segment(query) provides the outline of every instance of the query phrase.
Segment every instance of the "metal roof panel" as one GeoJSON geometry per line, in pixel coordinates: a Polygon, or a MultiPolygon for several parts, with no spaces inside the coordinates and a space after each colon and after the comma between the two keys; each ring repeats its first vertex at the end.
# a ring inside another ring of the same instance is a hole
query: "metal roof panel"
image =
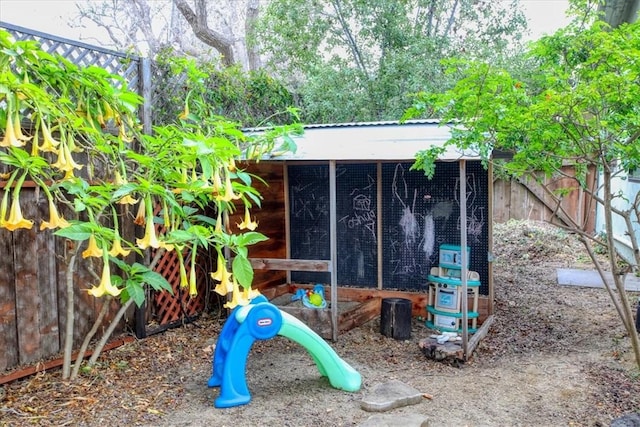
{"type": "MultiPolygon", "coordinates": [[[[303,135],[292,137],[297,146],[296,152],[263,159],[276,161],[299,160],[373,161],[378,160],[387,161],[413,160],[418,152],[435,146],[443,146],[451,136],[450,127],[435,121],[413,121],[402,124],[395,122],[376,122],[318,125],[305,126],[303,135]]],[[[478,152],[469,150],[462,152],[454,147],[449,147],[439,160],[480,159],[478,152]]]]}

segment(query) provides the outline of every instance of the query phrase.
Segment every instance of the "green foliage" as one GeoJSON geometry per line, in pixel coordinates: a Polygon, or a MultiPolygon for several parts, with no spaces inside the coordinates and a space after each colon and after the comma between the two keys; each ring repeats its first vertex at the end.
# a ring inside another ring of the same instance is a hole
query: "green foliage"
{"type": "Polygon", "coordinates": [[[171,124],[184,110],[185,102],[189,103],[191,118],[195,119],[214,116],[225,117],[240,124],[244,127],[252,127],[290,123],[293,119],[290,115],[282,113],[294,105],[294,98],[285,86],[263,70],[244,72],[239,65],[220,69],[215,63],[205,63],[173,56],[169,51],[159,55],[155,64],[157,68],[155,85],[162,90],[162,99],[157,100],[157,107],[154,112],[154,124],[171,124]],[[200,94],[197,101],[189,94],[193,92],[200,94]]]}
{"type": "Polygon", "coordinates": [[[439,60],[463,53],[471,57],[493,56],[506,51],[510,41],[518,38],[526,23],[516,3],[437,0],[380,1],[344,0],[318,0],[307,2],[288,0],[271,1],[257,27],[254,39],[270,58],[273,69],[284,77],[299,95],[299,105],[303,113],[303,121],[316,123],[380,120],[395,120],[402,114],[408,102],[407,94],[422,90],[433,92],[448,88],[453,79],[445,75],[439,60]]]}
{"type": "MultiPolygon", "coordinates": [[[[456,72],[463,76],[452,89],[441,94],[420,93],[405,118],[427,113],[452,124],[454,131],[450,143],[462,147],[480,147],[487,156],[492,148],[513,152],[513,159],[501,165],[509,175],[519,175],[535,171],[551,176],[558,172],[566,161],[576,165],[580,184],[585,185],[584,177],[589,166],[606,169],[617,175],[640,165],[640,103],[640,24],[626,24],[612,30],[600,21],[586,29],[572,27],[543,38],[532,45],[528,55],[529,62],[536,65],[535,72],[518,78],[504,69],[485,62],[469,61],[454,61],[447,63],[456,72]],[[615,168],[618,160],[622,162],[623,168],[615,168]]],[[[430,159],[421,157],[417,161],[427,164],[430,159]]]]}

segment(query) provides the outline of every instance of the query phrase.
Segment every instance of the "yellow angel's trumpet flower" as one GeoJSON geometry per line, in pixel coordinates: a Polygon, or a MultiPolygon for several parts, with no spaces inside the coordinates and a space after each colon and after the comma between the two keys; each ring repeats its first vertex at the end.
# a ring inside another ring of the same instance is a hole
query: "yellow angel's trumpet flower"
{"type": "Polygon", "coordinates": [[[53,138],[49,129],[46,125],[44,119],[40,118],[43,138],[43,142],[39,149],[46,152],[54,152],[54,153],[58,152],[58,147],[61,143],[53,138]]]}
{"type": "Polygon", "coordinates": [[[65,178],[73,177],[73,173],[74,169],[81,169],[82,165],[77,164],[73,159],[68,144],[62,142],[62,145],[58,151],[58,158],[56,162],[51,165],[53,167],[65,172],[65,178]]]}
{"type": "Polygon", "coordinates": [[[236,169],[235,159],[232,157],[231,157],[228,162],[227,167],[229,171],[235,171],[236,169]]]}
{"type": "MultiPolygon", "coordinates": [[[[2,221],[2,226],[10,231],[22,228],[27,229],[31,229],[33,225],[33,221],[25,219],[22,214],[20,204],[19,195],[20,189],[26,177],[27,173],[25,171],[19,179],[13,191],[12,202],[8,218],[6,221],[2,221]]],[[[6,211],[6,203],[3,198],[1,209],[6,211]]],[[[3,212],[0,219],[4,219],[4,212],[3,212]]],[[[9,193],[5,193],[5,199],[9,193]]],[[[4,191],[8,191],[6,187],[4,191]]],[[[9,186],[12,183],[8,182],[9,186]]]]}
{"type": "Polygon", "coordinates": [[[245,305],[247,304],[242,304],[243,300],[238,285],[234,279],[232,286],[232,296],[231,301],[226,302],[223,306],[223,307],[228,309],[232,309],[239,305],[245,305]]]}
{"type": "Polygon", "coordinates": [[[236,200],[240,199],[241,196],[234,193],[232,184],[230,176],[227,175],[225,182],[224,193],[221,195],[217,195],[215,200],[228,202],[232,200],[236,200]]]}
{"type": "Polygon", "coordinates": [[[95,286],[88,290],[89,294],[95,297],[100,297],[108,294],[115,297],[119,295],[122,290],[115,286],[111,282],[111,277],[109,264],[108,257],[104,257],[105,259],[100,283],[96,288],[95,286]]]}
{"type": "Polygon", "coordinates": [[[15,133],[15,128],[13,122],[12,114],[8,112],[6,125],[5,134],[3,138],[0,142],[0,147],[20,147],[24,146],[26,142],[22,140],[18,139],[15,133]]]}
{"type": "Polygon", "coordinates": [[[14,171],[13,173],[7,174],[8,176],[6,177],[7,181],[5,184],[4,193],[2,199],[0,203],[0,227],[5,227],[7,212],[9,194],[9,190],[13,184],[15,178],[18,172],[14,171]]]}
{"type": "Polygon", "coordinates": [[[19,113],[17,109],[16,108],[13,124],[15,137],[20,141],[21,141],[22,147],[28,141],[32,139],[32,137],[28,137],[26,136],[22,133],[21,124],[19,113]]]}
{"type": "Polygon", "coordinates": [[[138,204],[138,199],[134,199],[130,194],[127,194],[118,201],[119,204],[124,204],[135,205],[137,202],[138,204]]]}
{"type": "Polygon", "coordinates": [[[63,228],[67,227],[70,225],[59,213],[53,201],[53,199],[49,199],[49,207],[50,217],[49,221],[43,221],[40,226],[40,230],[48,229],[63,228]]]}
{"type": "Polygon", "coordinates": [[[25,219],[22,214],[18,198],[14,198],[11,207],[8,220],[3,223],[4,227],[10,231],[22,228],[27,229],[31,229],[33,225],[33,221],[25,219]]]}
{"type": "Polygon", "coordinates": [[[145,225],[146,221],[146,205],[144,200],[141,200],[139,205],[138,208],[136,216],[134,220],[135,225],[141,225],[139,226],[145,225]]]}
{"type": "Polygon", "coordinates": [[[116,230],[116,232],[113,244],[111,249],[108,253],[112,256],[115,257],[121,256],[125,257],[129,255],[131,251],[129,250],[124,249],[121,244],[121,238],[118,232],[116,230]]]}
{"type": "Polygon", "coordinates": [[[126,132],[125,128],[124,123],[121,123],[119,126],[119,135],[118,135],[121,140],[126,143],[129,143],[133,141],[133,138],[127,135],[126,132]]]}
{"type": "Polygon", "coordinates": [[[220,255],[218,255],[217,260],[217,268],[215,272],[211,273],[211,278],[217,281],[222,281],[223,275],[223,271],[226,270],[226,267],[224,258],[220,255]]]}
{"type": "Polygon", "coordinates": [[[213,191],[215,194],[219,194],[222,190],[223,186],[220,176],[219,170],[216,170],[213,175],[213,191]]]}
{"type": "Polygon", "coordinates": [[[257,221],[251,221],[250,213],[249,208],[245,206],[245,214],[244,219],[241,223],[237,225],[240,230],[248,229],[252,231],[256,229],[258,225],[257,221]]]}
{"type": "Polygon", "coordinates": [[[198,292],[197,289],[196,270],[195,265],[192,265],[190,270],[189,279],[189,295],[192,297],[197,296],[198,292]]]}
{"type": "Polygon", "coordinates": [[[15,112],[15,116],[13,120],[13,132],[16,137],[17,138],[21,141],[23,145],[32,138],[31,136],[27,136],[22,133],[22,127],[20,121],[20,114],[16,108],[15,112]]]}
{"type": "Polygon", "coordinates": [[[195,297],[198,293],[197,286],[196,267],[197,245],[194,245],[191,249],[191,260],[189,276],[189,293],[190,297],[195,297]]]}
{"type": "Polygon", "coordinates": [[[94,257],[103,257],[103,250],[99,247],[98,246],[94,234],[91,234],[89,238],[88,247],[82,252],[82,256],[83,258],[94,257]]]}
{"type": "Polygon", "coordinates": [[[190,113],[189,108],[188,102],[185,102],[184,108],[182,112],[179,114],[178,118],[181,120],[187,120],[190,113]]]}
{"type": "Polygon", "coordinates": [[[214,229],[214,232],[217,233],[222,233],[222,220],[221,211],[219,208],[218,211],[216,222],[214,229]]]}
{"type": "Polygon", "coordinates": [[[137,246],[141,249],[145,249],[149,247],[156,248],[156,249],[161,247],[161,245],[157,238],[154,224],[153,219],[153,215],[152,208],[151,199],[148,198],[144,200],[146,213],[145,212],[146,217],[145,234],[142,239],[136,239],[137,246]]]}
{"type": "Polygon", "coordinates": [[[126,184],[128,182],[124,179],[123,179],[119,171],[115,171],[114,176],[114,184],[117,186],[121,186],[126,184]]]}
{"type": "Polygon", "coordinates": [[[224,296],[233,290],[233,285],[231,281],[232,275],[225,267],[222,271],[220,282],[215,288],[214,291],[219,294],[224,296]]]}
{"type": "Polygon", "coordinates": [[[67,171],[75,169],[81,169],[82,165],[77,164],[73,159],[69,145],[70,144],[65,144],[63,148],[66,152],[67,166],[68,169],[62,169],[66,171],[67,171]]]}
{"type": "Polygon", "coordinates": [[[149,247],[156,248],[160,248],[160,243],[157,238],[155,230],[155,227],[153,223],[153,217],[149,217],[146,222],[145,230],[145,234],[142,239],[136,239],[137,246],[141,249],[145,249],[149,247]]]}
{"type": "Polygon", "coordinates": [[[0,203],[0,227],[4,227],[6,215],[7,214],[8,198],[8,190],[5,186],[5,192],[3,196],[2,200],[0,203]]]}
{"type": "Polygon", "coordinates": [[[52,163],[50,166],[59,170],[65,170],[67,162],[66,157],[65,150],[61,149],[59,149],[57,153],[58,155],[56,162],[52,163]]]}
{"type": "Polygon", "coordinates": [[[232,300],[228,302],[223,305],[224,308],[232,309],[239,305],[244,306],[248,305],[250,302],[249,294],[250,296],[250,290],[246,290],[240,291],[239,286],[235,280],[233,281],[232,300]]]}
{"type": "Polygon", "coordinates": [[[103,101],[102,108],[103,106],[103,113],[104,119],[105,121],[109,121],[110,119],[114,118],[114,112],[111,106],[107,101],[103,101]]]}
{"type": "Polygon", "coordinates": [[[180,284],[180,288],[185,288],[189,285],[186,270],[184,263],[184,261],[182,255],[179,250],[177,251],[179,262],[179,270],[180,284]]]}
{"type": "Polygon", "coordinates": [[[257,290],[253,289],[250,287],[246,288],[243,288],[243,298],[249,301],[252,300],[262,294],[257,290]]]}

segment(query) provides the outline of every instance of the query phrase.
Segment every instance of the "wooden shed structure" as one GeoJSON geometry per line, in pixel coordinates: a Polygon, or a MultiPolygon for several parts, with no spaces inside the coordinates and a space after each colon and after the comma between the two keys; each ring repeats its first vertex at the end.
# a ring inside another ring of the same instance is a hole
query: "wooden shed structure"
{"type": "Polygon", "coordinates": [[[255,271],[254,286],[275,303],[305,321],[323,337],[336,339],[338,335],[379,315],[382,298],[398,297],[412,300],[412,315],[425,317],[427,301],[427,277],[433,267],[438,267],[440,244],[469,246],[468,270],[477,272],[481,281],[478,310],[480,323],[492,314],[493,285],[491,264],[492,208],[492,170],[483,166],[478,153],[457,151],[450,148],[439,157],[432,180],[421,171],[411,170],[417,152],[435,146],[442,146],[450,137],[450,128],[434,120],[404,122],[380,122],[306,126],[303,135],[295,139],[297,151],[246,165],[248,171],[264,179],[269,185],[257,187],[264,197],[262,209],[256,212],[260,231],[270,239],[249,249],[255,271]],[[316,284],[324,284],[329,303],[327,309],[311,309],[288,303],[297,288],[307,288],[316,284]]]}

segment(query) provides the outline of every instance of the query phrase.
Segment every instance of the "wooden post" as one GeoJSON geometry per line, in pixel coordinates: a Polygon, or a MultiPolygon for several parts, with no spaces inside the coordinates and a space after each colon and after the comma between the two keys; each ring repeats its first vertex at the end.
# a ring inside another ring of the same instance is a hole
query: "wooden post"
{"type": "Polygon", "coordinates": [[[406,340],[411,338],[411,324],[412,304],[409,299],[399,298],[382,298],[381,310],[380,331],[383,335],[399,340],[406,340]]]}
{"type": "Polygon", "coordinates": [[[466,186],[467,182],[466,173],[466,160],[462,159],[459,161],[460,201],[460,216],[461,250],[461,300],[462,320],[462,347],[464,352],[463,356],[466,361],[469,357],[468,327],[468,303],[467,288],[468,272],[467,233],[467,221],[466,186]]]}
{"type": "Polygon", "coordinates": [[[339,329],[338,320],[338,307],[337,284],[337,268],[332,268],[337,265],[337,221],[336,202],[337,198],[336,193],[336,163],[334,159],[329,162],[329,178],[330,218],[330,242],[331,276],[331,313],[332,335],[332,341],[337,341],[339,329]]]}

